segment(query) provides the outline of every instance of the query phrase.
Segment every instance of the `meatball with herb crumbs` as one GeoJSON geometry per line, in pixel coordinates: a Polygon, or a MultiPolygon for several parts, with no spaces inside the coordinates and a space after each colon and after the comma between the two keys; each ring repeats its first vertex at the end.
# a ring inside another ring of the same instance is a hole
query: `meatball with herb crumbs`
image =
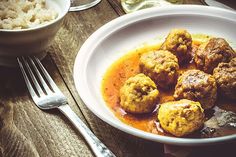
{"type": "Polygon", "coordinates": [[[121,88],[120,91],[120,104],[123,109],[128,112],[133,113],[139,113],[137,114],[144,113],[148,113],[153,111],[159,99],[159,92],[154,82],[147,76],[141,73],[133,77],[130,77],[121,88]]]}
{"type": "Polygon", "coordinates": [[[220,63],[217,68],[214,69],[213,74],[214,78],[215,78],[217,83],[218,89],[222,95],[224,95],[232,99],[236,99],[236,58],[234,58],[228,63],[220,63]]]}
{"type": "Polygon", "coordinates": [[[187,135],[199,129],[200,129],[204,122],[204,111],[202,108],[200,103],[198,102],[191,101],[186,99],[184,99],[177,101],[173,101],[161,104],[159,109],[158,112],[158,119],[162,128],[167,132],[175,136],[180,137],[187,135]]]}
{"type": "Polygon", "coordinates": [[[168,88],[172,85],[175,84],[178,76],[177,71],[179,69],[178,60],[175,55],[174,56],[171,52],[164,50],[160,50],[158,51],[154,51],[143,54],[140,58],[140,64],[139,64],[141,72],[145,74],[151,78],[157,85],[158,86],[162,88],[168,88]]]}
{"type": "Polygon", "coordinates": [[[198,69],[203,70],[204,72],[212,74],[213,70],[213,69],[217,67],[219,63],[224,62],[228,62],[233,58],[236,56],[236,54],[232,48],[230,46],[225,39],[221,38],[211,38],[210,40],[200,45],[195,55],[194,60],[198,69]]]}
{"type": "Polygon", "coordinates": [[[161,47],[161,49],[170,51],[172,53],[177,56],[179,63],[182,64],[182,63],[190,61],[191,57],[192,45],[192,39],[190,33],[186,32],[188,31],[184,29],[172,29],[165,40],[161,47]]]}
{"type": "Polygon", "coordinates": [[[215,103],[217,96],[217,87],[216,82],[213,76],[202,71],[198,70],[189,70],[185,72],[178,78],[178,80],[177,84],[175,88],[174,98],[178,100],[181,99],[187,99],[200,102],[201,105],[203,109],[208,109],[212,108],[215,104],[215,103]]]}

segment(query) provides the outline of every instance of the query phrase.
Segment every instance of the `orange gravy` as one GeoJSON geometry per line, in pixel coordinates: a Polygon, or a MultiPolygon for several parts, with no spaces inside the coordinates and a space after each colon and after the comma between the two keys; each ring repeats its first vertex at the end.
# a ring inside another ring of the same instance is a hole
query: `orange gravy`
{"type": "MultiPolygon", "coordinates": [[[[119,91],[120,89],[128,78],[137,74],[140,73],[139,66],[139,59],[142,54],[150,51],[154,51],[160,49],[160,44],[155,45],[144,45],[144,46],[131,51],[126,54],[111,65],[106,72],[103,78],[101,88],[104,100],[108,106],[113,112],[117,118],[126,124],[138,129],[148,132],[158,134],[171,136],[163,131],[156,120],[157,118],[157,112],[155,109],[152,113],[139,115],[135,114],[131,114],[126,112],[120,107],[119,100],[119,91]]],[[[160,92],[160,99],[159,104],[169,101],[174,100],[173,96],[174,90],[173,86],[170,91],[165,91],[158,89],[160,92]]],[[[222,101],[218,106],[221,106],[221,108],[228,109],[236,113],[236,103],[222,101]]],[[[179,72],[180,74],[187,70],[192,69],[196,69],[195,64],[190,63],[184,67],[180,67],[179,72]]],[[[193,42],[194,46],[199,46],[200,44],[198,41],[193,42]]],[[[235,131],[236,134],[236,128],[235,131]]]]}

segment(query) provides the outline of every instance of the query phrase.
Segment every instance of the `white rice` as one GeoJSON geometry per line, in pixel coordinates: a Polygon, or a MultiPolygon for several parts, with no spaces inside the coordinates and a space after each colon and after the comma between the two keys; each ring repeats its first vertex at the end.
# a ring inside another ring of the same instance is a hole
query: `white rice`
{"type": "Polygon", "coordinates": [[[51,8],[47,8],[45,0],[0,0],[0,29],[9,29],[13,30],[18,29],[25,29],[35,27],[39,25],[47,23],[55,19],[58,15],[58,14],[55,10],[51,8]]]}

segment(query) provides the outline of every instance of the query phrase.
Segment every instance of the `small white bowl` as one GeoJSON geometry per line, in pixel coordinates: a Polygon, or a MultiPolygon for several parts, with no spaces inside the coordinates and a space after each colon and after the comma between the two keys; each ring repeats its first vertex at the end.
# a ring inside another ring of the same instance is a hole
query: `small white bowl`
{"type": "Polygon", "coordinates": [[[17,56],[28,55],[33,55],[37,56],[41,58],[45,56],[46,55],[44,51],[52,42],[56,34],[61,26],[64,16],[66,15],[69,10],[70,6],[70,0],[46,0],[46,5],[55,10],[58,14],[57,19],[53,20],[46,24],[44,24],[31,28],[18,30],[14,30],[0,29],[0,65],[8,66],[12,66],[16,63],[15,59],[17,56]]]}

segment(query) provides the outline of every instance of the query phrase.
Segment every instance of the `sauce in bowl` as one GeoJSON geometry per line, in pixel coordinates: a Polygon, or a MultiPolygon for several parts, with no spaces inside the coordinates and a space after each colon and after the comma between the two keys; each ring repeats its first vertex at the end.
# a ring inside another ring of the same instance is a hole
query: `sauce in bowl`
{"type": "MultiPolygon", "coordinates": [[[[144,45],[136,49],[132,50],[113,63],[107,70],[103,78],[102,83],[102,91],[103,97],[108,107],[112,110],[116,117],[124,123],[138,129],[148,132],[161,135],[172,136],[164,131],[157,120],[157,113],[159,104],[174,100],[173,94],[175,89],[173,87],[168,91],[157,88],[160,92],[160,100],[158,105],[157,103],[157,107],[152,113],[146,114],[134,114],[128,113],[122,109],[120,105],[119,94],[120,89],[128,78],[140,73],[139,64],[139,59],[142,54],[150,51],[154,51],[159,49],[161,45],[158,43],[153,45],[144,44],[144,45]]],[[[218,96],[218,99],[214,108],[205,111],[205,120],[204,127],[200,130],[188,135],[188,137],[195,138],[218,137],[232,134],[236,134],[236,101],[226,99],[222,96],[218,96]]],[[[203,35],[197,35],[193,38],[193,51],[203,42],[209,39],[209,36],[203,35]]],[[[191,61],[184,66],[180,67],[179,72],[178,70],[179,75],[188,70],[192,69],[196,69],[195,63],[191,61]]]]}

